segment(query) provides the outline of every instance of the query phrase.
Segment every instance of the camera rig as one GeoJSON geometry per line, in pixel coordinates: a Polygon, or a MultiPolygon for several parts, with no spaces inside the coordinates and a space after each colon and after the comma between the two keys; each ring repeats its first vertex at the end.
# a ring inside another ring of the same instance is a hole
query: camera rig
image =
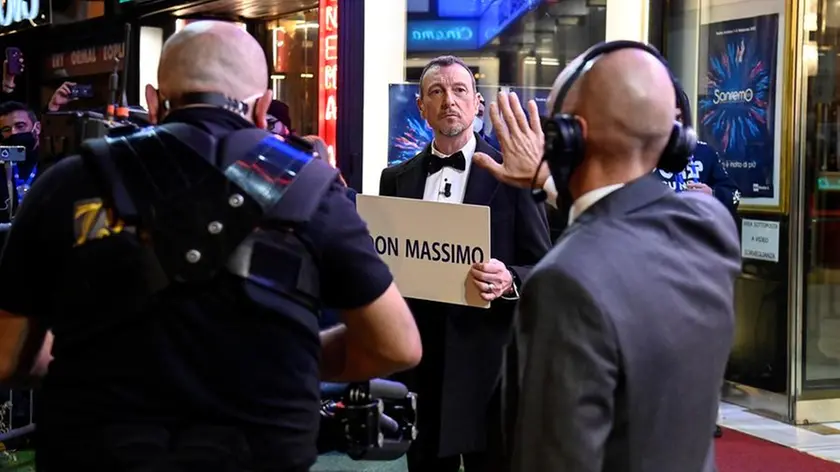
{"type": "MultiPolygon", "coordinates": [[[[65,157],[78,154],[81,144],[85,140],[133,133],[142,127],[150,125],[147,112],[139,107],[128,107],[126,93],[127,79],[125,74],[119,75],[119,58],[115,58],[113,71],[109,78],[109,103],[99,111],[49,112],[42,115],[39,145],[39,163],[41,172],[65,157]]],[[[124,70],[129,70],[131,43],[131,25],[127,22],[124,26],[124,70]]]]}
{"type": "Polygon", "coordinates": [[[93,111],[52,112],[44,114],[41,120],[41,130],[39,142],[39,157],[41,169],[46,169],[66,157],[79,153],[83,140],[130,134],[149,124],[146,112],[139,109],[130,109],[128,117],[117,120],[109,117],[105,114],[93,111]]]}
{"type": "MultiPolygon", "coordinates": [[[[319,455],[334,452],[345,454],[355,460],[378,461],[389,461],[398,459],[404,455],[417,435],[416,418],[417,397],[402,384],[379,379],[351,384],[321,383],[321,420],[317,443],[319,455]]],[[[36,423],[32,423],[0,434],[0,442],[7,450],[12,451],[22,448],[32,447],[35,437],[36,423]]]]}
{"type": "Polygon", "coordinates": [[[322,406],[321,411],[321,427],[318,439],[318,448],[319,454],[335,451],[343,453],[356,460],[388,461],[398,459],[404,455],[417,435],[416,421],[417,415],[417,396],[400,383],[379,379],[375,379],[368,382],[347,384],[321,383],[322,406]]]}

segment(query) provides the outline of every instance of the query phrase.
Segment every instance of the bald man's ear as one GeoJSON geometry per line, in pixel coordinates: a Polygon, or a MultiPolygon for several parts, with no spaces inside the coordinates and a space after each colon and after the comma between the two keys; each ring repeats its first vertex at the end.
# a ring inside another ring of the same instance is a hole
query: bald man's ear
{"type": "Polygon", "coordinates": [[[145,96],[147,103],[147,108],[149,120],[153,125],[157,124],[160,105],[157,91],[151,84],[147,84],[145,88],[145,96]]]}
{"type": "Polygon", "coordinates": [[[271,103],[273,94],[272,90],[266,90],[262,96],[255,101],[253,114],[254,124],[261,129],[268,129],[267,117],[267,113],[271,103]]]}
{"type": "Polygon", "coordinates": [[[585,119],[581,117],[576,115],[575,118],[579,124],[581,129],[581,134],[584,141],[585,143],[587,136],[588,138],[588,124],[585,119]]]}
{"type": "Polygon", "coordinates": [[[422,98],[418,97],[416,100],[416,104],[420,113],[421,117],[425,120],[426,118],[423,105],[422,98]]]}

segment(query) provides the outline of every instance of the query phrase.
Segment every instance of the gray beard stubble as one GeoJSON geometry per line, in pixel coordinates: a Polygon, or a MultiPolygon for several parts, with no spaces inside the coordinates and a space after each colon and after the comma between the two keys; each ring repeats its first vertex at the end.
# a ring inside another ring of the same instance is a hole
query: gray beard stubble
{"type": "Polygon", "coordinates": [[[440,130],[441,134],[448,137],[454,137],[460,135],[466,128],[462,125],[458,125],[448,128],[444,128],[440,130]]]}

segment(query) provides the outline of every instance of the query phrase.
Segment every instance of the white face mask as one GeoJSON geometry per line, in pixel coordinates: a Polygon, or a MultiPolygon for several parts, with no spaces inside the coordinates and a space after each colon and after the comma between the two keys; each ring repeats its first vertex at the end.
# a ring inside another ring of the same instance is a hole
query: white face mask
{"type": "Polygon", "coordinates": [[[483,130],[484,126],[484,122],[482,118],[481,118],[477,116],[474,119],[473,124],[473,128],[474,132],[479,133],[483,130]]]}

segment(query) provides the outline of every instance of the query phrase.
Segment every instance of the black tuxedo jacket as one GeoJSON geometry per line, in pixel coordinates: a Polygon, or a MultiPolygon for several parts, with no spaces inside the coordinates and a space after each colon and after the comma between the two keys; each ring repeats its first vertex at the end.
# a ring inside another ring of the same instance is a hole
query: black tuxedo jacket
{"type": "MultiPolygon", "coordinates": [[[[411,371],[398,375],[396,379],[405,383],[419,394],[419,412],[418,426],[421,430],[421,442],[437,442],[440,457],[484,450],[489,429],[499,427],[500,419],[496,411],[487,412],[499,384],[506,345],[510,339],[515,302],[499,299],[493,302],[489,310],[411,299],[408,303],[414,315],[423,341],[424,355],[420,365],[411,371]]],[[[533,200],[529,191],[501,184],[488,172],[476,165],[471,164],[463,203],[489,206],[491,211],[491,256],[506,264],[524,281],[533,266],[548,252],[550,245],[548,226],[543,206],[533,200]]],[[[379,195],[423,199],[431,148],[430,144],[423,152],[401,164],[382,171],[379,195]]],[[[476,151],[485,153],[501,163],[502,155],[476,135],[476,151]]],[[[456,223],[441,221],[441,225],[456,223]]]]}

